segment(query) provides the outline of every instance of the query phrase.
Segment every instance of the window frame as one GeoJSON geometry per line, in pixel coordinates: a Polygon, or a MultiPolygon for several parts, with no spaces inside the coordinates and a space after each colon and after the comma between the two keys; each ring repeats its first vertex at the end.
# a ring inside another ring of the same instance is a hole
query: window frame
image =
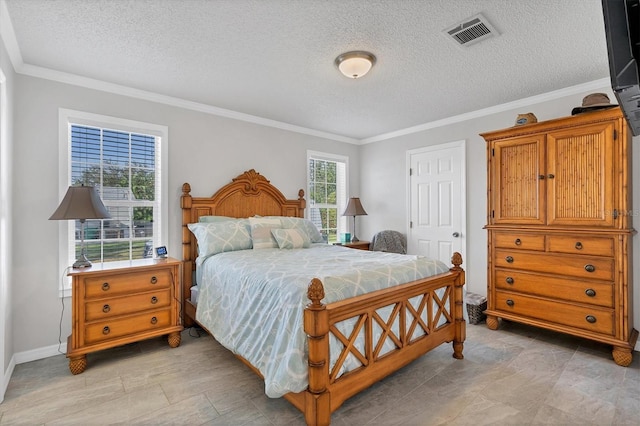
{"type": "MultiPolygon", "coordinates": [[[[339,182],[336,182],[337,187],[336,192],[337,225],[336,235],[337,243],[341,242],[341,234],[348,232],[348,227],[347,218],[342,215],[346,207],[349,191],[349,157],[341,155],[309,150],[308,149],[306,162],[307,178],[307,196],[311,197],[310,182],[310,159],[344,164],[345,171],[344,176],[343,194],[340,194],[340,187],[339,182]]],[[[311,209],[317,207],[312,200],[308,197],[306,217],[311,219],[311,209]]],[[[320,204],[321,208],[333,208],[333,205],[320,204]]]]}
{"type": "MultiPolygon", "coordinates": [[[[86,112],[59,108],[59,199],[61,200],[71,184],[71,125],[77,125],[111,129],[126,132],[146,134],[160,138],[157,147],[159,151],[158,162],[155,166],[156,181],[160,186],[158,193],[160,198],[159,203],[159,226],[154,226],[153,246],[165,245],[168,237],[168,130],[167,126],[86,112]]],[[[70,220],[66,221],[62,220],[59,224],[59,269],[61,278],[60,291],[60,297],[69,297],[71,293],[71,281],[66,273],[75,259],[75,252],[71,250],[71,238],[75,239],[75,221],[70,220]]]]}

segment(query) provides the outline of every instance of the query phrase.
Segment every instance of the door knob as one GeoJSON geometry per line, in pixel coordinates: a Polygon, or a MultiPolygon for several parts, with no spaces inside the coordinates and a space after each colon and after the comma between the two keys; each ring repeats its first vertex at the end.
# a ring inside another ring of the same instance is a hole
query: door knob
{"type": "Polygon", "coordinates": [[[453,237],[457,238],[461,235],[460,234],[459,232],[455,232],[451,235],[453,235],[453,237]]]}

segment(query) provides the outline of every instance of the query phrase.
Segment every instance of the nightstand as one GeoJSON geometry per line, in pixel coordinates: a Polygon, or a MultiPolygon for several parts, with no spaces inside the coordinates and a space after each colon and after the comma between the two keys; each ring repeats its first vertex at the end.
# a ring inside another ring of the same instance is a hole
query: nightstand
{"type": "Polygon", "coordinates": [[[336,245],[339,245],[350,248],[362,250],[369,250],[370,242],[368,241],[356,241],[358,242],[340,243],[336,243],[336,245]]]}
{"type": "Polygon", "coordinates": [[[171,258],[99,263],[85,269],[73,269],[68,275],[72,277],[72,330],[67,342],[67,356],[72,374],[81,374],[87,366],[86,354],[158,336],[168,335],[169,347],[180,346],[182,326],[180,317],[181,295],[181,261],[171,258]]]}

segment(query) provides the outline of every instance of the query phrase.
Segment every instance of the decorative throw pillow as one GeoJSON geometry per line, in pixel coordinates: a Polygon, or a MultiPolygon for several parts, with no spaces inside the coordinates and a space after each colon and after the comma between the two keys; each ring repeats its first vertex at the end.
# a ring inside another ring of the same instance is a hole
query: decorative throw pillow
{"type": "Polygon", "coordinates": [[[251,236],[253,243],[253,249],[277,248],[278,244],[271,232],[273,229],[282,228],[282,225],[279,219],[275,218],[259,218],[251,217],[249,219],[251,230],[251,236]]]}
{"type": "Polygon", "coordinates": [[[198,257],[204,259],[210,256],[223,252],[248,249],[252,248],[252,241],[249,226],[249,221],[246,219],[234,219],[220,222],[199,222],[186,225],[195,236],[198,244],[198,257]]]}
{"type": "Polygon", "coordinates": [[[311,243],[309,238],[307,234],[302,230],[293,228],[291,229],[271,229],[272,234],[275,238],[280,249],[287,249],[308,248],[311,243]]]}
{"type": "Polygon", "coordinates": [[[318,229],[311,220],[303,218],[282,216],[278,216],[282,223],[282,228],[293,229],[299,229],[304,231],[308,235],[311,242],[314,243],[323,243],[324,241],[323,237],[318,229]]]}

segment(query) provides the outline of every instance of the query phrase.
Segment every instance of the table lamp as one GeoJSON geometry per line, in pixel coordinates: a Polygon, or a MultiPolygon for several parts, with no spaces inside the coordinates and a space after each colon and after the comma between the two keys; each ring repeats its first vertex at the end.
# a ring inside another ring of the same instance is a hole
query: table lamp
{"type": "Polygon", "coordinates": [[[342,216],[353,216],[353,231],[351,237],[351,242],[357,242],[360,240],[356,236],[355,221],[355,217],[362,215],[368,215],[362,206],[359,198],[350,198],[346,208],[342,216]]]}
{"type": "Polygon", "coordinates": [[[49,220],[79,220],[81,224],[81,251],[80,255],[73,265],[73,268],[81,268],[90,267],[91,263],[86,256],[86,249],[84,239],[85,223],[86,219],[103,219],[111,217],[108,211],[102,202],[97,192],[94,187],[81,185],[69,187],[62,201],[49,220]]]}

